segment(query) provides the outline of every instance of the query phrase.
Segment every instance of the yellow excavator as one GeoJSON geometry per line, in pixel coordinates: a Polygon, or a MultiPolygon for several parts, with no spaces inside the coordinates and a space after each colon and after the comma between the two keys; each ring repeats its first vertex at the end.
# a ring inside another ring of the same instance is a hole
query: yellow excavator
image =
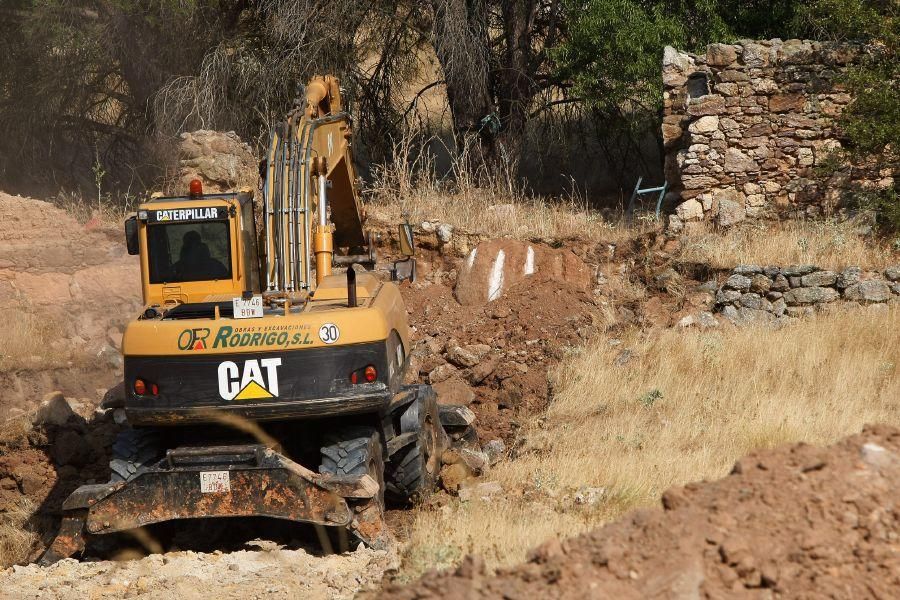
{"type": "Polygon", "coordinates": [[[440,407],[429,385],[404,385],[411,343],[406,311],[397,282],[415,277],[414,240],[409,224],[399,225],[400,259],[389,269],[390,277],[375,275],[375,249],[365,231],[351,151],[351,116],[343,110],[339,81],[330,75],[312,78],[285,121],[273,129],[267,154],[260,166],[261,204],[251,191],[206,195],[199,180],[191,181],[187,195],[175,197],[152,196],[124,223],[128,252],[139,255],[144,309],[127,327],[123,339],[125,397],[121,404],[129,424],[113,444],[110,482],[81,486],[64,501],[61,530],[40,561],[46,565],[83,551],[89,538],[177,519],[259,516],[309,523],[352,533],[358,540],[378,548],[391,540],[383,519],[385,497],[400,504],[423,498],[433,490],[445,447],[474,440],[473,413],[462,407],[440,407]]]}

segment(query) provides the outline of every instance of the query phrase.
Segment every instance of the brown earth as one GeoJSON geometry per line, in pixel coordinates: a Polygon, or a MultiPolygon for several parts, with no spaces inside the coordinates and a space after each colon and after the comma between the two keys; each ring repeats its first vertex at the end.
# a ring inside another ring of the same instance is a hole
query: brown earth
{"type": "Polygon", "coordinates": [[[900,504],[896,492],[900,487],[900,430],[885,426],[873,426],[826,449],[802,444],[753,453],[738,462],[730,476],[718,481],[695,483],[665,492],[661,508],[639,510],[608,526],[564,542],[550,541],[535,549],[529,562],[488,576],[480,559],[470,557],[454,572],[430,573],[410,586],[391,586],[377,597],[404,600],[432,598],[771,598],[894,598],[900,586],[900,504]]]}
{"type": "Polygon", "coordinates": [[[96,402],[120,376],[121,359],[119,352],[122,332],[129,316],[140,307],[140,285],[136,257],[128,256],[123,243],[121,230],[105,227],[97,219],[81,224],[64,211],[46,202],[0,193],[0,309],[7,318],[0,340],[0,420],[33,409],[46,392],[58,389],[70,397],[96,402]]]}

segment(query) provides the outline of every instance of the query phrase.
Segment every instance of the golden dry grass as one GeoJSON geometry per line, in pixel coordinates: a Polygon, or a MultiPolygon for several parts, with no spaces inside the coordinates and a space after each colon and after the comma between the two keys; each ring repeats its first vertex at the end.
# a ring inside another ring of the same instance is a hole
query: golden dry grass
{"type": "Polygon", "coordinates": [[[630,334],[618,347],[601,340],[566,359],[555,375],[557,393],[547,413],[525,427],[524,444],[517,458],[500,464],[488,477],[500,482],[508,494],[498,499],[417,512],[402,576],[413,577],[427,566],[448,567],[466,551],[484,555],[491,566],[511,564],[523,560],[528,549],[551,536],[567,537],[607,521],[632,508],[656,503],[662,492],[672,485],[725,476],[736,459],[753,449],[800,441],[824,445],[874,422],[900,424],[900,308],[878,312],[871,310],[842,311],[802,321],[778,330],[750,328],[715,331],[654,330],[630,334]],[[594,506],[573,503],[574,492],[587,486],[606,490],[594,506]]]}
{"type": "Polygon", "coordinates": [[[24,308],[14,308],[6,312],[4,325],[0,330],[0,372],[26,368],[32,370],[63,366],[68,366],[74,355],[73,350],[66,347],[66,342],[58,339],[58,328],[51,317],[37,315],[24,308]]]}
{"type": "Polygon", "coordinates": [[[23,495],[18,503],[10,509],[0,513],[0,568],[5,568],[12,565],[26,561],[29,553],[37,540],[37,534],[27,528],[26,524],[36,508],[33,502],[23,495]]]}
{"type": "Polygon", "coordinates": [[[378,196],[369,206],[369,213],[380,221],[391,223],[400,222],[407,214],[411,223],[417,224],[427,220],[447,223],[464,232],[495,237],[510,237],[520,239],[577,239],[589,241],[614,241],[630,234],[629,230],[608,221],[598,212],[577,201],[552,201],[536,197],[532,198],[512,194],[504,195],[486,190],[445,192],[428,190],[412,195],[405,202],[391,200],[387,194],[378,196]]]}
{"type": "Polygon", "coordinates": [[[807,222],[792,221],[783,223],[758,222],[728,231],[684,236],[681,258],[686,261],[705,263],[717,268],[730,268],[738,264],[782,265],[795,264],[811,264],[826,268],[838,269],[848,266],[859,266],[863,268],[878,270],[900,261],[900,253],[886,242],[880,242],[860,236],[852,223],[831,221],[807,222]]]}
{"type": "MultiPolygon", "coordinates": [[[[634,235],[634,230],[609,220],[592,208],[586,199],[573,192],[563,199],[547,199],[525,191],[509,166],[490,169],[476,167],[479,159],[465,152],[451,159],[450,174],[444,178],[437,177],[432,156],[426,149],[427,144],[408,136],[395,145],[393,159],[376,168],[374,180],[366,191],[368,214],[381,221],[393,224],[406,217],[413,223],[436,221],[449,224],[467,233],[524,239],[550,238],[612,241],[634,235]]],[[[656,227],[655,223],[642,223],[642,227],[656,227]]]]}

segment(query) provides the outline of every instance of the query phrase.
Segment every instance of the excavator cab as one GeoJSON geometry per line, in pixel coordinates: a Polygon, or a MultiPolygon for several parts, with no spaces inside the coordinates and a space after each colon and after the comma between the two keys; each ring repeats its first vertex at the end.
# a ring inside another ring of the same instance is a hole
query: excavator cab
{"type": "Polygon", "coordinates": [[[145,305],[159,307],[200,302],[212,296],[240,296],[259,292],[259,264],[252,192],[224,194],[203,194],[201,181],[194,179],[191,183],[192,193],[186,196],[169,197],[157,196],[142,205],[135,215],[125,221],[126,243],[130,254],[140,256],[142,291],[145,305]]]}

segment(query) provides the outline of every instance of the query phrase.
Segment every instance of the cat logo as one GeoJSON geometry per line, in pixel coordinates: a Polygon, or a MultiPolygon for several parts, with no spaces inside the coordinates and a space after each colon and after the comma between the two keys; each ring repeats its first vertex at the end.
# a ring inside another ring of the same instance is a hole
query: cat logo
{"type": "Polygon", "coordinates": [[[220,396],[225,400],[248,400],[273,398],[279,396],[278,377],[278,368],[282,363],[282,358],[267,358],[269,359],[249,360],[244,361],[242,370],[234,361],[223,361],[218,367],[218,383],[220,396]]]}

